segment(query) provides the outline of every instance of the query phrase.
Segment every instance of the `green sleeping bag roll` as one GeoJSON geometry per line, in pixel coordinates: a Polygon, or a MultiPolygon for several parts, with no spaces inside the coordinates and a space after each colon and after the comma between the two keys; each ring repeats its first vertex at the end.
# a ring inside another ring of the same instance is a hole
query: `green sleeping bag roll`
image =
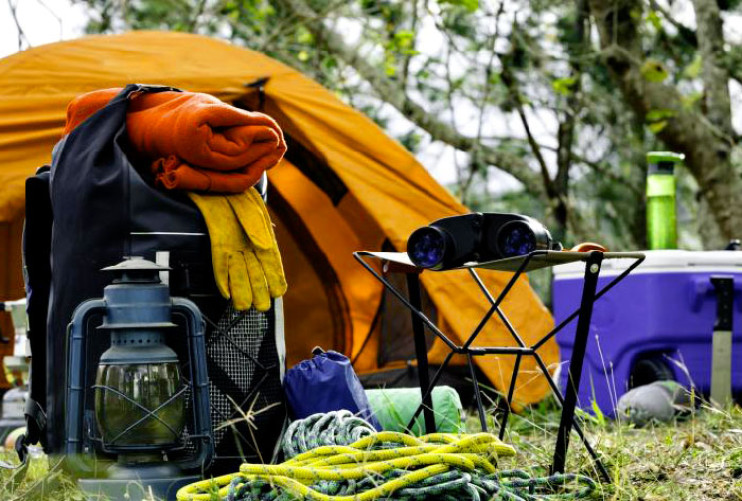
{"type": "MultiPolygon", "coordinates": [[[[421,393],[419,388],[394,388],[392,389],[371,389],[366,391],[371,409],[381,425],[384,431],[409,432],[417,436],[425,434],[423,413],[417,417],[412,429],[408,430],[407,425],[421,402],[421,393]]],[[[455,433],[466,432],[462,420],[462,406],[460,398],[456,390],[449,386],[436,386],[432,393],[436,427],[437,432],[455,433]]]]}

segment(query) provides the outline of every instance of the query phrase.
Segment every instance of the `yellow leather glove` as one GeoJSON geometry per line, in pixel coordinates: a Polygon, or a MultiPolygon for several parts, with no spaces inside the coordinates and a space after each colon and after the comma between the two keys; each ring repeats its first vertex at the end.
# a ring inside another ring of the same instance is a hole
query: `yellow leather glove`
{"type": "Polygon", "coordinates": [[[254,252],[260,265],[267,284],[269,294],[271,298],[281,297],[287,291],[287,285],[282,264],[281,256],[278,247],[272,223],[263,199],[255,188],[251,188],[243,193],[226,195],[227,199],[243,230],[254,247],[254,252]]]}
{"type": "Polygon", "coordinates": [[[230,299],[237,310],[245,310],[253,306],[261,312],[270,309],[271,299],[282,296],[286,290],[286,283],[280,256],[269,216],[261,197],[253,187],[244,193],[233,195],[188,193],[190,197],[200,210],[206,222],[211,241],[213,270],[217,286],[224,297],[230,299]]]}

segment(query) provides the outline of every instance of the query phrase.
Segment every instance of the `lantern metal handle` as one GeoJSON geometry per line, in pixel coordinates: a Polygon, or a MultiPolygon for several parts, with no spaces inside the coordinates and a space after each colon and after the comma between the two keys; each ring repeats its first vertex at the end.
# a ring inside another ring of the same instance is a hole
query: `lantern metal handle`
{"type": "Polygon", "coordinates": [[[77,472],[91,473],[92,469],[77,456],[82,452],[83,404],[84,393],[86,385],[85,375],[87,368],[85,356],[85,326],[89,318],[94,314],[105,314],[106,302],[102,299],[93,299],[81,303],[74,311],[72,320],[67,329],[68,372],[67,377],[67,402],[68,408],[66,414],[67,443],[65,447],[67,465],[77,472]]]}
{"type": "Polygon", "coordinates": [[[205,328],[202,314],[196,304],[187,299],[179,297],[172,297],[172,313],[183,315],[189,325],[188,331],[188,345],[190,353],[190,360],[195,362],[196,366],[190,365],[190,379],[195,400],[199,404],[194,406],[194,429],[192,437],[200,441],[200,447],[197,445],[197,453],[192,460],[184,461],[179,464],[185,469],[208,468],[213,460],[214,448],[213,432],[211,424],[210,411],[209,384],[206,365],[205,328]]]}

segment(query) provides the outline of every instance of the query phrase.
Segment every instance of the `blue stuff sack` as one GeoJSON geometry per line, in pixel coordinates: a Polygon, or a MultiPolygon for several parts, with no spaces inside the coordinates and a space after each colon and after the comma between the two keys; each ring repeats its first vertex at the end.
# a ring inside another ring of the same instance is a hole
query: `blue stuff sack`
{"type": "Polygon", "coordinates": [[[294,419],[303,419],[314,414],[341,410],[345,409],[366,420],[380,432],[381,426],[373,413],[364,390],[347,357],[335,351],[325,351],[315,347],[312,359],[304,360],[287,371],[284,381],[284,388],[288,404],[294,419]]]}

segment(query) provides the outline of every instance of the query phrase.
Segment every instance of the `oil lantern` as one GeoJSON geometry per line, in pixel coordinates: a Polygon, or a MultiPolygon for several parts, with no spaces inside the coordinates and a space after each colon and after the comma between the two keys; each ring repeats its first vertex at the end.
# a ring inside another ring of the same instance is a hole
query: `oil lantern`
{"type": "Polygon", "coordinates": [[[80,478],[80,486],[87,492],[115,499],[143,499],[151,493],[165,499],[173,499],[178,486],[200,479],[199,473],[207,468],[213,454],[203,322],[198,307],[186,299],[170,297],[168,286],[160,281],[160,272],[169,269],[139,257],[133,257],[102,270],[115,274],[114,282],[104,288],[104,298],[86,301],[76,308],[70,328],[68,370],[67,455],[73,470],[80,478]],[[186,333],[173,321],[176,316],[185,320],[186,333]],[[94,329],[96,314],[103,321],[94,329]]]}

